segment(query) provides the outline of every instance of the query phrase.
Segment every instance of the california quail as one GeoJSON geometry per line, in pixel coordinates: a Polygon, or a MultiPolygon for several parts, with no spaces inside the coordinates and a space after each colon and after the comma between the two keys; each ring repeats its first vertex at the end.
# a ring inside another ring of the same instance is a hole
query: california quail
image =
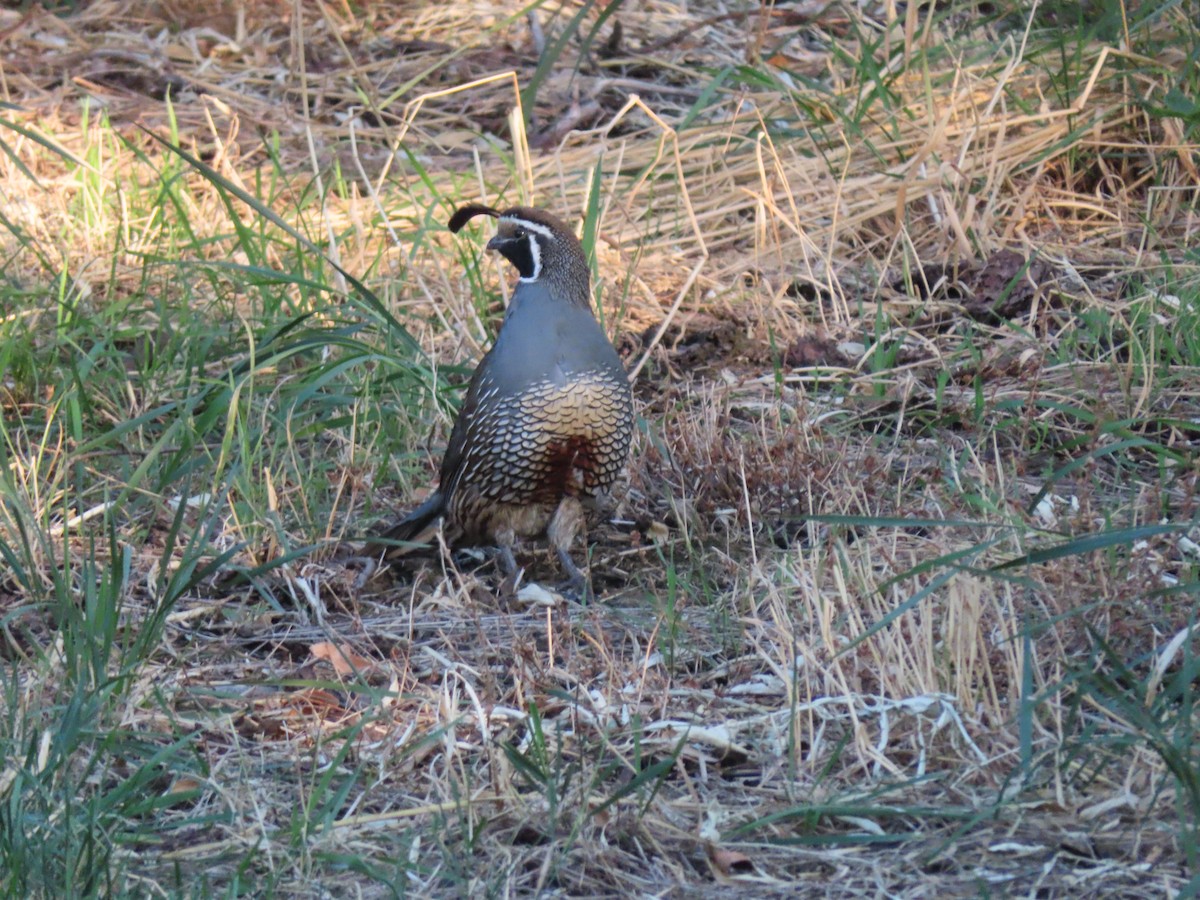
{"type": "Polygon", "coordinates": [[[498,230],[486,248],[499,251],[516,267],[520,276],[494,344],[472,376],[441,465],[439,487],[430,498],[379,537],[392,541],[425,542],[439,518],[444,518],[444,533],[451,546],[497,546],[506,575],[517,573],[512,548],[518,538],[546,535],[574,589],[583,590],[587,581],[570,556],[570,545],[586,519],[585,509],[609,490],[626,461],[634,427],[632,397],[628,378],[613,347],[592,312],[589,265],[579,241],[561,220],[540,208],[516,207],[501,211],[473,203],[456,210],[448,225],[455,234],[473,217],[483,214],[498,218],[498,230]]]}

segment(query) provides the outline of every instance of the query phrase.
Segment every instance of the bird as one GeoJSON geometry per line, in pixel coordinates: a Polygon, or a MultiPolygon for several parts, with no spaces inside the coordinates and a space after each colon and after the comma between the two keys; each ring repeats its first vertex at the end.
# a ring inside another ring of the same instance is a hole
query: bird
{"type": "Polygon", "coordinates": [[[570,227],[546,209],[520,205],[501,210],[473,202],[458,208],[447,222],[455,234],[480,214],[497,219],[497,230],[485,249],[497,251],[517,269],[518,278],[495,340],[474,371],[452,429],[441,465],[438,486],[429,498],[376,538],[369,554],[393,557],[433,538],[439,519],[449,547],[496,547],[504,574],[515,581],[519,570],[512,550],[520,539],[546,537],[568,578],[565,587],[580,594],[588,591],[588,580],[572,558],[571,546],[591,511],[605,499],[627,461],[635,424],[632,389],[627,373],[593,310],[590,267],[581,244],[570,227]]]}

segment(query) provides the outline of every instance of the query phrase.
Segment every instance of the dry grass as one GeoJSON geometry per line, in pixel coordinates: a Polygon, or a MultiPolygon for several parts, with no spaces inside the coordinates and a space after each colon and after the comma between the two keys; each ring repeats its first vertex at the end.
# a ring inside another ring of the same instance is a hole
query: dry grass
{"type": "MultiPolygon", "coordinates": [[[[438,367],[478,356],[495,316],[462,272],[476,250],[432,227],[460,200],[533,200],[581,216],[598,188],[598,261],[608,323],[636,379],[644,418],[619,515],[592,534],[598,604],[541,606],[497,596],[492,568],[434,562],[369,578],[336,554],[336,543],[409,504],[430,478],[449,416],[430,389],[407,395],[380,362],[355,371],[368,385],[328,431],[273,432],[280,454],[231,444],[196,447],[205,473],[244,453],[244,472],[204,540],[252,579],[216,573],[165,608],[155,580],[189,553],[165,543],[180,493],[129,519],[103,503],[35,553],[44,584],[58,571],[45,546],[83,558],[109,515],[131,572],[120,616],[130,631],[164,611],[163,636],[131,673],[114,726],[165,741],[190,733],[196,770],[165,772],[146,796],[186,795],[117,852],[138,893],[215,890],[382,895],[384,882],[420,895],[725,896],[999,894],[1170,895],[1186,883],[1177,794],[1152,743],[1132,743],[1116,768],[1078,757],[1079,742],[1128,736],[1134,724],[1077,686],[1101,636],[1140,673],[1190,621],[1190,609],[1154,591],[1196,571],[1177,532],[1041,558],[1046,547],[1119,528],[1196,521],[1197,372],[1185,364],[1150,365],[1129,346],[1147,315],[1190,321],[1137,279],[1195,279],[1197,157],[1178,120],[1147,115],[1185,59],[1168,51],[1151,67],[1117,44],[1083,43],[1069,94],[1021,35],[909,5],[904,22],[847,8],[724,11],[699,4],[625,3],[576,73],[574,45],[540,86],[525,132],[513,88],[537,77],[529,21],[501,4],[455,3],[395,12],[389,5],[227,3],[213,16],[168,3],[95,2],[61,18],[38,10],[3,13],[5,98],[27,111],[13,114],[88,162],[84,173],[22,137],[7,136],[46,192],[3,158],[7,220],[56,258],[86,311],[132,302],[129,319],[165,317],[145,289],[146,254],[161,254],[166,208],[188,221],[210,261],[294,270],[285,242],[253,260],[232,239],[221,191],[138,132],[177,129],[183,148],[262,201],[380,295],[438,367]],[[1113,352],[1075,359],[1082,321],[1102,321],[1113,352]],[[187,183],[173,206],[152,206],[158,171],[187,183]],[[287,173],[268,200],[257,185],[287,173]],[[706,92],[723,66],[730,86],[706,92]]],[[[63,655],[28,586],[0,582],[20,718],[54,705],[63,655]]],[[[98,493],[121,491],[123,468],[76,453],[86,440],[26,447],[8,425],[9,492],[49,521],[74,464],[98,493]]],[[[246,271],[219,270],[212,280],[169,286],[211,318],[241,316],[247,332],[268,319],[246,271]]],[[[172,371],[87,413],[111,427],[154,409],[186,380],[172,371]]],[[[282,290],[290,313],[335,326],[357,313],[295,283],[282,290]]],[[[281,396],[307,363],[289,360],[256,375],[262,398],[281,396]]],[[[26,284],[45,278],[43,264],[8,235],[9,274],[26,284]]],[[[9,382],[0,391],[9,422],[32,420],[40,402],[9,382]]],[[[552,41],[579,7],[544,7],[538,22],[552,41]]],[[[53,326],[53,307],[16,310],[31,332],[53,326]]],[[[229,421],[276,413],[244,399],[229,421]]],[[[229,359],[219,355],[197,377],[225,378],[229,359]]],[[[554,571],[539,553],[527,554],[533,580],[554,571]]],[[[503,283],[502,267],[486,261],[478,280],[503,283]]],[[[0,532],[15,547],[13,511],[0,532]]],[[[262,217],[236,207],[251,230],[262,217]]]]}

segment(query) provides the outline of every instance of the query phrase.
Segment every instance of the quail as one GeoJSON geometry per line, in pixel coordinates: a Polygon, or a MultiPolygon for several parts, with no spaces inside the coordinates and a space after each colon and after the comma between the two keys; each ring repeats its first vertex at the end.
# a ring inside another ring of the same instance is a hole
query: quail
{"type": "MultiPolygon", "coordinates": [[[[575,591],[586,590],[587,580],[570,555],[571,544],[585,522],[588,509],[607,494],[626,462],[634,426],[632,394],[627,374],[592,309],[589,266],[581,244],[567,224],[543,209],[519,206],[502,211],[472,203],[457,210],[447,224],[455,234],[475,216],[488,215],[498,219],[497,233],[486,246],[501,253],[518,271],[519,277],[494,344],[473,373],[441,463],[439,485],[431,497],[379,537],[391,542],[426,542],[441,518],[445,536],[451,547],[496,546],[505,575],[517,575],[513,546],[521,538],[547,537],[575,591]]],[[[388,543],[381,548],[393,555],[404,550],[388,543]]]]}

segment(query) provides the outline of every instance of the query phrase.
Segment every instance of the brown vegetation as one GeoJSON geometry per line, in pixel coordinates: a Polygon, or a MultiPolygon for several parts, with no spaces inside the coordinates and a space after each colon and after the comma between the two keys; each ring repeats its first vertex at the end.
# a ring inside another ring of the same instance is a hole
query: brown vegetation
{"type": "MultiPolygon", "coordinates": [[[[1168,894],[1185,881],[1175,789],[1163,789],[1163,760],[1143,743],[1108,768],[1072,754],[1081,733],[1124,734],[1129,724],[1076,687],[1101,638],[1138,668],[1191,622],[1191,606],[1154,593],[1196,569],[1175,532],[992,568],[1106,530],[1196,520],[1197,375],[1188,366],[1147,364],[1127,342],[1141,316],[1183,316],[1153,284],[1196,240],[1196,156],[1177,119],[1147,116],[1183,58],[1118,74],[1130,56],[1115,43],[1083,42],[1071,85],[1025,51],[1023,21],[979,24],[912,3],[896,22],[880,9],[627,3],[543,73],[534,43],[556,41],[580,6],[540,7],[536,27],[503,4],[226,3],[199,18],[188,4],[99,1],[60,17],[35,9],[0,13],[6,97],[26,111],[13,115],[84,159],[109,191],[85,224],[73,166],[17,141],[43,192],[4,158],[7,218],[62,253],[96,307],[137,295],[157,222],[128,218],[130,184],[157,191],[154,168],[182,168],[192,227],[218,235],[210,259],[267,265],[233,255],[221,193],[134,127],[165,136],[175,120],[181,147],[245,190],[286,171],[270,208],[374,289],[439,367],[476,358],[496,321],[463,274],[479,248],[438,228],[458,201],[530,200],[581,218],[599,190],[597,255],[606,320],[632,372],[643,419],[618,515],[591,533],[598,603],[580,608],[532,592],[502,597],[491,565],[440,559],[374,574],[346,563],[337,546],[414,503],[430,479],[450,419],[430,392],[407,395],[380,364],[352,408],[356,423],[295,444],[296,467],[248,474],[272,499],[273,522],[241,518],[233,495],[213,552],[243,544],[230,563],[264,568],[256,580],[217,576],[178,601],[127,696],[128,727],[150,733],[196,732],[206,774],[181,817],[229,814],[140,848],[139,876],[166,884],[174,864],[224,883],[249,853],[281,893],[353,892],[331,855],[388,864],[406,889],[422,895],[746,895],[1139,894],[1153,876],[1168,894]],[[286,843],[298,812],[326,772],[359,780],[327,817],[311,816],[299,847],[286,843]],[[356,417],[400,418],[410,426],[387,446],[356,417]],[[333,487],[315,508],[302,474],[319,467],[333,487]],[[1070,342],[1094,338],[1111,346],[1077,359],[1070,342]],[[513,90],[544,78],[527,108],[513,90]],[[319,548],[266,568],[311,541],[319,548]]],[[[154,582],[175,498],[163,498],[158,519],[120,522],[138,586],[154,582]]],[[[213,315],[264,321],[256,293],[228,272],[191,295],[213,315]]],[[[290,287],[293,312],[340,324],[355,310],[290,287]]],[[[126,421],[153,407],[158,386],[99,416],[126,421]]],[[[55,691],[52,667],[31,663],[30,708],[55,691]]],[[[121,614],[136,624],[160,599],[133,587],[121,614]]],[[[21,653],[54,640],[26,609],[21,653]]],[[[523,555],[530,581],[553,578],[553,562],[535,549],[523,555]]],[[[6,416],[51,398],[13,396],[0,387],[6,416]]],[[[297,373],[284,366],[261,379],[264,395],[297,373]]],[[[89,477],[120,490],[101,462],[87,461],[89,477]]],[[[503,269],[485,260],[477,277],[499,285],[503,269]]],[[[82,554],[88,522],[67,528],[82,554]]]]}

